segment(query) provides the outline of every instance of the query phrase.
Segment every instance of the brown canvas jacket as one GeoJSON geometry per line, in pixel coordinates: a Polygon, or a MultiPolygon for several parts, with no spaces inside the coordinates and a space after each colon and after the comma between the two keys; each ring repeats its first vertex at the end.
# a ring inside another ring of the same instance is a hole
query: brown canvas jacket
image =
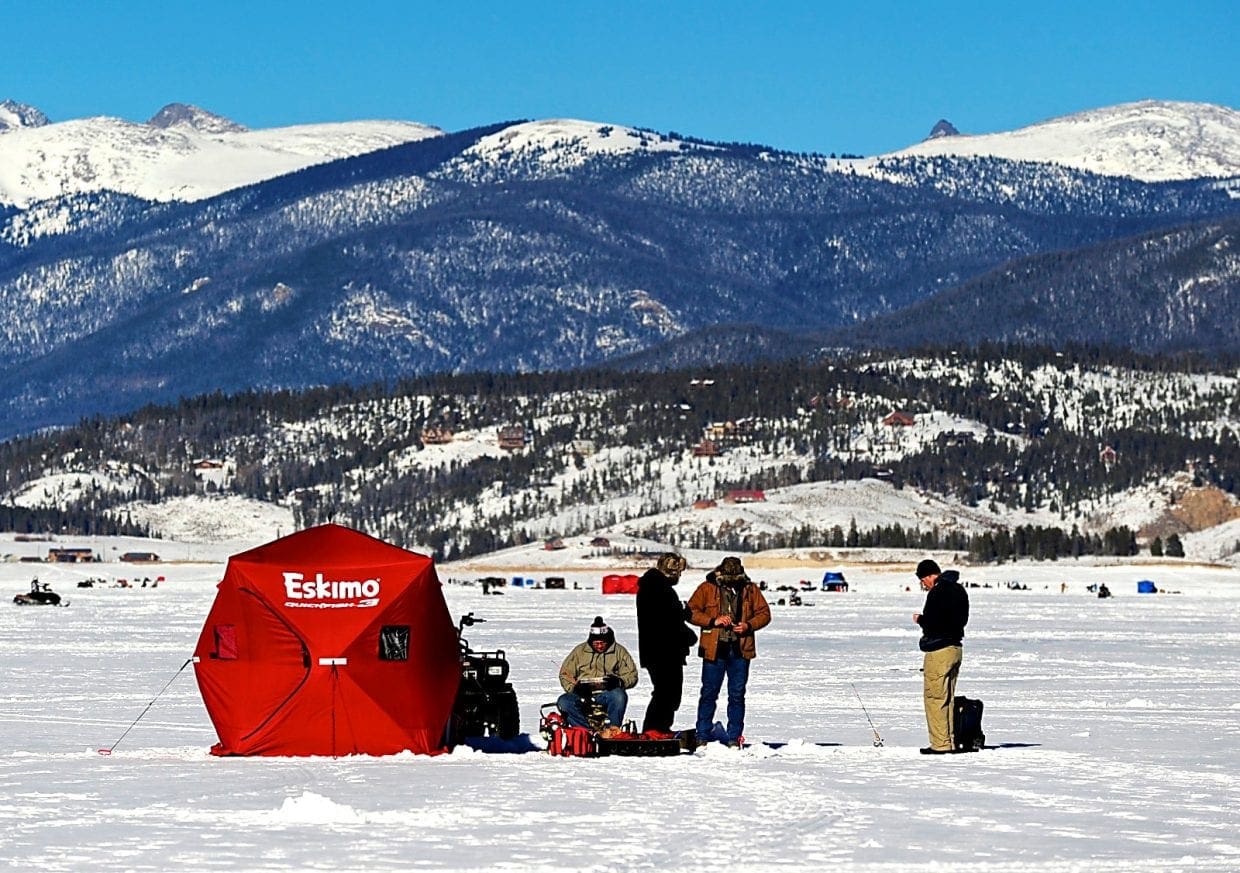
{"type": "MultiPolygon", "coordinates": [[[[707,660],[715,660],[719,636],[713,625],[714,620],[721,614],[721,595],[719,583],[712,581],[705,581],[698,586],[688,602],[691,623],[701,628],[698,655],[707,660]]],[[[757,657],[754,632],[767,626],[771,619],[769,606],[759,588],[751,582],[746,582],[741,591],[741,620],[751,625],[738,639],[740,651],[744,658],[751,659],[757,657]]]]}

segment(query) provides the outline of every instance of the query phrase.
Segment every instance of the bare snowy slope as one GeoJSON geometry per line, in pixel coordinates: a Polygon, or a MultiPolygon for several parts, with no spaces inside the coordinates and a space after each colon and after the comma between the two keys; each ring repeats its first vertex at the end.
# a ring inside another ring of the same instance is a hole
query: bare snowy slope
{"type": "Polygon", "coordinates": [[[55,197],[108,190],[156,201],[195,201],[321,163],[440,135],[438,128],[403,121],[366,121],[303,125],[263,130],[219,130],[206,133],[190,124],[174,123],[164,127],[105,116],[8,130],[0,123],[0,205],[26,206],[55,197]]]}
{"type": "Polygon", "coordinates": [[[688,142],[675,136],[622,126],[574,119],[547,119],[515,123],[483,138],[446,166],[445,174],[471,179],[475,182],[517,169],[530,176],[543,178],[563,175],[598,157],[626,155],[637,152],[676,153],[703,149],[712,151],[715,147],[688,142]]]}
{"type": "Polygon", "coordinates": [[[1009,132],[972,136],[941,136],[926,140],[889,156],[991,156],[1005,159],[1057,164],[1104,175],[1125,176],[1147,181],[1240,176],[1240,112],[1228,107],[1202,103],[1147,100],[1066,115],[1009,132]]]}

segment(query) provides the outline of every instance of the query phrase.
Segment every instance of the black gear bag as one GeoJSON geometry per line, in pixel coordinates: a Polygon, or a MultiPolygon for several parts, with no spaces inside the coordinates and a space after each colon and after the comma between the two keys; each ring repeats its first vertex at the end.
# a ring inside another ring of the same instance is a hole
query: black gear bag
{"type": "Polygon", "coordinates": [[[958,696],[954,698],[954,747],[956,752],[971,752],[981,750],[985,743],[985,735],[982,730],[983,702],[979,700],[958,696]]]}

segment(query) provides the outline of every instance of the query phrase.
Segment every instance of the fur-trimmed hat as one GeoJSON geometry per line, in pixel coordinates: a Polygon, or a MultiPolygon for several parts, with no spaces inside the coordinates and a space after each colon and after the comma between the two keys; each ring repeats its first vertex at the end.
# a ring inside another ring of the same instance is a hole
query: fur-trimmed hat
{"type": "Polygon", "coordinates": [[[603,640],[610,647],[615,641],[614,631],[606,624],[601,616],[596,616],[593,623],[590,628],[588,634],[587,641],[591,643],[597,640],[603,640]]]}
{"type": "Polygon", "coordinates": [[[747,578],[742,562],[738,557],[733,556],[729,556],[724,558],[715,571],[715,576],[717,581],[725,584],[734,583],[747,578]]]}
{"type": "Polygon", "coordinates": [[[686,559],[682,556],[674,553],[665,553],[658,558],[656,562],[656,569],[665,576],[674,581],[681,576],[687,565],[686,559]]]}

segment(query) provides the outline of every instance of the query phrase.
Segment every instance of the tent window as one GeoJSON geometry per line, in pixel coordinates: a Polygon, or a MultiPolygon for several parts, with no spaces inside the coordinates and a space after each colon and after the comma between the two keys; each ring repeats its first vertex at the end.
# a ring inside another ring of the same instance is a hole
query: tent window
{"type": "Polygon", "coordinates": [[[383,626],[379,636],[379,659],[387,661],[403,661],[408,660],[409,639],[410,627],[404,624],[403,626],[383,626]]]}
{"type": "Polygon", "coordinates": [[[216,625],[214,629],[215,647],[212,657],[223,660],[233,660],[238,658],[238,650],[235,625],[216,625]]]}

